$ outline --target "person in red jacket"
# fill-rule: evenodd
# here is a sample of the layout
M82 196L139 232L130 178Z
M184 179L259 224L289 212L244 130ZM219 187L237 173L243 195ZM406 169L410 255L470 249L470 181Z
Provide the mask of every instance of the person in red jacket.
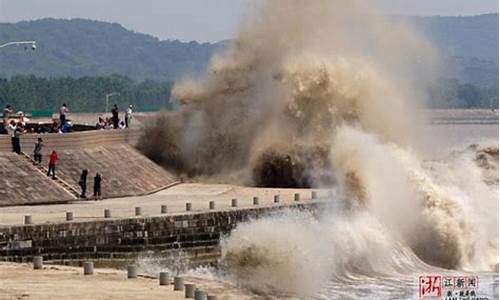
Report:
M51 171L52 173L52 178L55 179L55 166L57 159L58 161L58 156L55 150L53 150L50 156L49 160L49 164L48 169L47 176L50 176Z

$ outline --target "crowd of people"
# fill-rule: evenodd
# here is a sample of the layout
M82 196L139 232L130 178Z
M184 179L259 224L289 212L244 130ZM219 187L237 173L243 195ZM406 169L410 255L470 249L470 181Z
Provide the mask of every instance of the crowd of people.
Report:
M49 156L49 161L47 173L48 177L52 176L52 179L56 180L56 174L55 176L56 168L56 164L59 159L58 153L54 149ZM34 151L34 159L36 163L41 164L43 153L42 155L43 144L43 140L40 136L35 144ZM101 183L102 179L101 174L97 172L94 178L94 187L93 185L94 194L93 195L95 200L101 199ZM83 170L78 183L81 188L80 198L87 199L86 194L87 180L88 170Z
M21 154L20 136L25 133L64 133L72 131L72 124L66 119L66 115L69 111L65 103L60 109L60 115L59 122L55 121L51 124L50 128L43 126L35 126L27 127L27 123L31 120L21 111L16 114L17 120L13 118L14 114L11 105L7 104L3 110L2 118L3 120L3 126L0 133L7 134L11 137L12 151L18 154Z
M134 106L130 105L125 112L123 120L120 120L119 115L119 111L118 107L115 103L111 111L112 115L111 118L105 118L101 116L98 118L98 122L95 124L96 129L120 129L129 128L131 124L133 112L133 107Z
M69 109L66 103L63 103L59 110L59 119L54 119L51 125L37 124L28 127L26 123L30 121L25 114L21 111L16 114L17 119L13 119L14 115L11 105L6 105L3 111L3 126L0 133L8 134L11 138L12 146L12 151L18 154L21 154L20 136L25 133L35 133L39 134L48 133L67 133L73 131L73 124L68 118ZM115 103L110 113L112 114L111 118L105 118L100 116L95 126L96 129L122 129L130 127L132 120L133 110L133 106L130 104L124 113L124 119L120 121L118 107Z
M51 125L39 123L37 124L31 123L30 126L26 126L30 120L21 110L15 114L14 113L11 105L6 105L3 111L3 126L0 133L12 135L8 127L14 122L13 126L18 127L19 134L24 133L36 133L40 134L45 133L67 133L73 131L73 122L67 118L70 111L67 104L63 103L58 112L60 117L57 119L53 119ZM123 113L123 119L119 118L120 112L116 103L111 110L111 117L99 116L98 121L95 126L96 129L120 129L129 128L131 125L133 117L133 106L129 105Z
M42 133L49 132L53 133L58 132L62 133L65 132L70 132L72 127L71 123L66 120L66 115L69 110L67 108L64 103L60 110L60 122L54 121L52 125L49 130L44 130L43 126L34 127L27 128L26 125L29 120L23 112L17 112L18 119L16 120L12 118L13 114L13 110L11 105L6 105L3 111L3 128L2 132L7 134L11 137L12 151L18 154L21 154L21 149L20 136L25 133ZM37 155L34 160L38 159ZM38 138L39 142L40 142L41 138Z

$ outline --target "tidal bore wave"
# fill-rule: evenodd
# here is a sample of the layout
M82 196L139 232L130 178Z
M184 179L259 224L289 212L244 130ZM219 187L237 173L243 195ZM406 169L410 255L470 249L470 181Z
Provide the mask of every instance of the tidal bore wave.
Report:
M363 192L347 190L337 192L331 206L318 217L301 212L292 212L273 216L239 225L222 244L223 253L222 265L233 281L258 293L269 295L311 297L329 280L339 283L354 283L358 280L390 278L398 278L402 276L446 272L444 269L467 271L494 271L497 263L498 240L495 228L498 192L498 185L490 183L493 178L483 179L484 171L475 159L485 148L475 149L471 148L459 154L455 153L449 158L455 165L461 160L460 169L471 173L449 176L442 168L457 168L442 161L432 163L427 162L425 167L412 164L417 162L399 149L393 149L397 154L401 154L400 161L393 164L390 171L395 178L383 178L388 184L384 187L371 180L364 181L365 176L377 177L365 168L357 170ZM374 158L373 164L383 163L386 167L388 162L380 158ZM396 173L398 167L411 168L403 170L407 174ZM483 190L483 198L478 197L477 190ZM381 172L380 168L373 166L374 171ZM357 195L364 195L367 199L359 199ZM386 149L379 154L392 153ZM467 186L462 185L466 180L471 181ZM372 144L371 151L377 150ZM365 167L371 163L363 163Z
M492 270L498 263L498 146L475 146L453 153L443 161L426 161L414 150L419 141L419 106L422 93L437 74L436 52L426 40L406 25L387 20L365 1L339 0L277 0L260 3L245 21L227 49L214 56L206 77L200 80L187 80L175 83L172 97L180 104L177 111L163 114L148 126L140 143L142 151L154 160L188 178L263 186L332 188L336 191L331 207L316 218L305 213L291 212L239 225L223 243L222 265L227 276L242 286L262 294L310 297L329 280L336 282L351 282L361 278L379 278L417 273L438 268L475 271Z

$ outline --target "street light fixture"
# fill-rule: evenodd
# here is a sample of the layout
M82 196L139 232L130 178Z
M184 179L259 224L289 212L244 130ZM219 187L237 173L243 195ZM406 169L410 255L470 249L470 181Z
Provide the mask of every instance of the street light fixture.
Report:
M0 48L3 48L8 46L17 45L24 45L28 44L31 45L32 50L36 50L36 41L13 41L15 42L10 42L0 45Z
M108 112L109 100L109 98L113 96L117 96L121 94L118 92L113 92L111 93L106 94L106 104L105 113Z

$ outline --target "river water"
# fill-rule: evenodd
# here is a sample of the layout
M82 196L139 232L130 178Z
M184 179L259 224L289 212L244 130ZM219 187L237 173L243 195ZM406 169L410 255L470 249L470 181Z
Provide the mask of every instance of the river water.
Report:
M225 279L267 297L301 299L454 299L446 297L448 292L457 299L498 299L498 184L484 184L484 175L475 164L469 163L479 149L464 151L471 143L498 149L498 124L480 125L447 125L427 126L425 135L430 136L419 150L418 159L427 161L424 168L403 150L374 144L358 158L364 166L374 167L375 173L361 170L371 177L367 182L368 191L384 201L374 202L370 212L347 209L335 204L319 216L305 217L294 213L266 218L238 226L222 244ZM414 198L413 194L424 193L428 208L413 213L419 218L413 218L410 198ZM439 283L441 297L426 298L419 294L429 295L429 277ZM444 286L446 279L459 285L461 280L477 279L477 284L461 289L457 286ZM408 172L399 174L397 168L391 165L391 160L398 159L396 166L404 165ZM459 298L461 292L474 293L477 297ZM408 183L406 175L414 185L408 189L399 187ZM498 178L497 171L486 175ZM379 179L373 177L383 178L383 185Z
M438 159L447 155L450 151L462 149L472 144L489 143L498 144L499 130L499 124L437 124L424 127L423 138L423 145L419 148L420 152L424 154L424 159Z
M498 273L487 271L464 272L442 269L425 264L413 256L410 262L402 273L395 276L353 276L340 281L332 279L316 299L420 299L419 290L419 277L428 275L455 276L479 276L479 286L477 295L486 299L498 299L499 287ZM472 144L479 144L498 145L499 124L443 124L427 126L424 133L429 137L426 142L427 146L420 149L426 159L441 159L454 150L461 150ZM443 296L437 299L447 299ZM495 219L498 221L498 214ZM498 193L498 185L496 188Z

